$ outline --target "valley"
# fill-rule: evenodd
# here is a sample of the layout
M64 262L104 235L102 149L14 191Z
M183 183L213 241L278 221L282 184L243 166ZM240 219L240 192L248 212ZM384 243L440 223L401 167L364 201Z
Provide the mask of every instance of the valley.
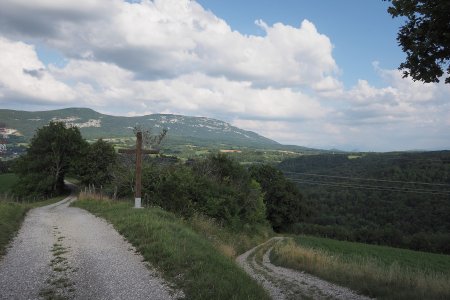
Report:
M248 132L244 132L216 120L161 115L150 117L159 122L154 130L169 124L174 128L160 146L161 154L146 156L143 167L143 211L134 213L131 207L134 181L133 157L116 154L119 148L133 148L135 141L130 119L122 136L107 135L101 124L88 116L82 118L70 109L63 114L52 112L46 120L63 122L67 131L76 126L86 137L83 153L75 152L74 165L67 168L65 175L78 183L82 190L73 204L107 220L150 262L158 267L164 278L183 294L194 299L227 298L237 295L251 299L272 298L283 299L300 295L315 298L331 293L329 297L363 299L367 297L406 299L420 299L426 295L434 299L445 299L450 291L444 287L449 279L445 267L449 262L448 250L450 226L446 217L450 214L450 151L367 153L319 150L296 146L285 146ZM40 196L14 196L18 181L33 186L33 182L23 180L19 174L13 174L16 163L36 141L25 128L16 126L3 131L8 149L22 149L22 152L4 153L0 165L0 206L6 214L1 225L0 252L13 238L28 210L56 200L50 199L40 203ZM244 261L248 261L248 269L260 269L269 263L271 270L267 275L275 286L266 291L248 277L231 261L252 248L257 247ZM58 294L67 295L80 292L58 285L41 288L43 298ZM86 284L67 273L64 278L78 286ZM206 128L210 135L204 138L196 135L195 128ZM93 159L89 151L101 156L111 152L116 158ZM331 262L332 269L319 269L321 260ZM305 271L319 277L308 277L284 268ZM406 282L419 282L422 289L416 291ZM371 277L350 270L362 269L375 275ZM31 117L30 122L42 122L41 115ZM231 284L218 283L224 275ZM402 248L439 253L433 254L396 248ZM275 236L278 242L263 243ZM307 262L309 267L299 266L298 261ZM195 264L202 264L202 276ZM389 274L391 282L381 280ZM192 136L182 136L181 132L189 132ZM190 257L190 263L183 262L185 257ZM357 283L361 281L367 282L362 286ZM287 287L290 292L280 292ZM381 247L366 244L386 245ZM411 293L400 292L406 289Z

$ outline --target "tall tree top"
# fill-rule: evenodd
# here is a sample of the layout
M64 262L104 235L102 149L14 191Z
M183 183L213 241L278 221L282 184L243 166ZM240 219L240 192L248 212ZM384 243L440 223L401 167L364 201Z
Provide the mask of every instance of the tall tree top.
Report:
M404 78L409 76L416 80L422 81L426 83L435 82L439 82L446 70L447 76L444 83L450 83L450 1L446 0L383 0L390 1L392 5L388 8L388 12L394 17L406 17L408 22L399 29L397 39L402 49L407 55L406 61L400 64L399 69L403 70Z

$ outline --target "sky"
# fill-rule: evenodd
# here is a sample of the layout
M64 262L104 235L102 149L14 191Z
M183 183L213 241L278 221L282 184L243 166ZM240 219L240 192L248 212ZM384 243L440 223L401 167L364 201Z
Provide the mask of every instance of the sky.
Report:
M396 40L397 30L406 20L392 18L386 11L389 3L379 0L323 0L317 1L295 0L152 0L133 1L113 0L0 0L0 108L38 111L68 107L88 107L105 114L132 116L156 113L169 113L216 118L241 128L253 131L282 143L317 148L368 151L423 150L450 149L450 84L425 84L403 77L397 66L406 58Z

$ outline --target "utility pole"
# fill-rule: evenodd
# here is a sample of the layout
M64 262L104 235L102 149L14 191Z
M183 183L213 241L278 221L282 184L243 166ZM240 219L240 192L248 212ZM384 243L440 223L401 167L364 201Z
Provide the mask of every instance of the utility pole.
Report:
M141 203L141 194L142 186L141 182L142 176L142 154L158 154L160 150L142 150L142 130L138 129L136 133L136 149L119 149L118 153L136 154L136 158L135 181L135 204L134 208L142 208Z

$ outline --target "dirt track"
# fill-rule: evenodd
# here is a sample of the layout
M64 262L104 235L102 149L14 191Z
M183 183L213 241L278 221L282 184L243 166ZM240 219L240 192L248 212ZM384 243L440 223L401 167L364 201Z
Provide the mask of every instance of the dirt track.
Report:
M269 293L273 299L330 299L369 299L371 298L359 295L347 288L333 284L306 273L293 270L273 265L270 261L270 254L274 245L285 238L279 237L275 237L260 245L248 251L237 258L237 262L243 267L245 271L262 285Z
M70 202L76 199L71 196L55 204L31 210L26 217L22 226L6 255L0 262L0 299L58 299L62 298L75 299L173 299L168 285L153 271L148 268L140 255L136 254L131 245L108 224L103 220L79 208L69 207Z

